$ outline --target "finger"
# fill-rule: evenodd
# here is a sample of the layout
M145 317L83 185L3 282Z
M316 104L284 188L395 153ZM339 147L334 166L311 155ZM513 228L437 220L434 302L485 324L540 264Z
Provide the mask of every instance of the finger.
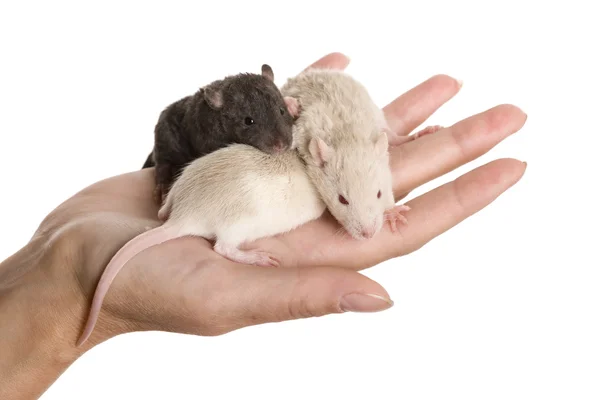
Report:
M483 155L503 140L520 129L526 121L527 117L520 109L512 105L500 105L461 121L449 127L400 146L390 149L391 165L394 181L393 185L396 196L401 197L417 187Z
M461 82L447 75L437 75L430 78L397 98L383 108L390 129L399 136L403 136L407 135L426 120L438 109L449 100L456 95L462 86Z
M474 170L407 203L412 209L405 213L408 223L399 227L399 232L394 234L386 228L381 241L383 246L380 251L387 249L388 256L392 252L392 256L407 254L418 249L433 239L479 211L491 203L500 195L520 180L526 170L526 164L520 161L512 159L502 159L493 161Z
M225 309L218 311L219 315L228 315L229 324L225 323L229 330L257 324L321 316L334 313L352 312L372 312L385 310L394 304L382 286L370 279L354 271L341 268L322 267L318 268L288 268L276 269L245 266L240 267L240 274L235 280L231 293L226 296L229 301Z
M350 60L345 54L338 52L333 52L321 58L310 65L304 69L315 68L326 68L344 70L349 64Z

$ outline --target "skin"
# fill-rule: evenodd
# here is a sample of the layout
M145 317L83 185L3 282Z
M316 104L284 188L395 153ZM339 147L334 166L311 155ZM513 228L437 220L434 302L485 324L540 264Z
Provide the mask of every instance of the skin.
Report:
M213 251L236 263L258 265L264 267L279 267L279 260L259 248L248 248L244 245L259 238L275 236L292 230L322 215L326 207L310 179L300 158L295 150L290 150L277 155L269 155L249 145L234 144L197 159L190 164L175 182L158 214L159 220L168 215L165 223L134 238L122 247L108 263L97 286L86 326L77 345L82 345L92 332L102 306L103 299L115 277L128 261L144 250L167 241L186 236L197 236L214 241ZM271 195L267 204L264 196L265 192Z
M382 286L357 272L389 259L409 254L488 205L520 179L527 165L515 159L499 159L474 169L462 176L409 201L408 224L400 227L398 236L387 231L359 245L349 239L335 236L339 226L327 215L294 232L261 244L280 256L286 268L273 269L241 265L228 261L211 250L209 243L199 238L184 238L149 249L135 257L115 280L107 296L94 334L82 348L74 346L83 328L95 288L103 268L121 246L148 226L156 226L158 206L152 200L153 174L151 169L119 175L91 185L67 200L46 217L29 243L0 265L0 320L12 322L0 325L0 397L18 400L38 397L81 355L94 346L117 335L133 331L156 330L203 335L218 335L251 325L351 311L377 311L389 308L392 302ZM390 150L395 196L399 200L419 186L479 157L523 126L527 117L519 108L503 104ZM399 136L406 136L459 91L460 84L449 76L437 75L413 88L384 108L391 129ZM335 52L319 60L316 65L345 69L349 60Z

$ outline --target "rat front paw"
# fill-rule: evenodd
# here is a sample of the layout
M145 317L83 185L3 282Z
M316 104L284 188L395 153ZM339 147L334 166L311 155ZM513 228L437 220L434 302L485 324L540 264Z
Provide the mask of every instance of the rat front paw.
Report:
M398 228L398 223L407 224L408 222L407 218L401 212L409 211L410 207L406 205L397 205L390 209L385 211L384 216L384 221L389 222L392 232L397 232Z

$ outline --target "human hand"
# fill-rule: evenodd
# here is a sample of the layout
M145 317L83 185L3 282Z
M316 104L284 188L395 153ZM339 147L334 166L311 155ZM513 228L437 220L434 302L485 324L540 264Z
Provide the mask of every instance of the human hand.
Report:
M200 238L181 238L148 249L130 260L114 281L104 301L102 311L91 337L80 350L73 349L85 322L99 277L112 256L129 240L149 228L159 225L156 206L152 199L154 184L153 169L137 171L101 181L81 191L55 209L40 226L34 238L46 238L53 251L52 276L55 280L53 287L67 311L55 316L61 326L63 346L79 352L121 333L145 330L159 330L202 335L219 335L245 326L348 311L375 311L387 308L392 304L388 294L380 285L356 272L389 259L410 253L490 203L500 194L520 179L526 167L520 161L505 159L492 162L408 202L411 209L406 215L408 222L395 234L386 226L375 238L365 241L356 241L340 232L340 227L329 213L287 234L256 241L255 246L263 248L281 260L282 268L275 269L236 264L215 253L208 242ZM516 107L503 105L461 121L450 127L390 149L395 193L398 200L419 186L483 154L509 135L521 128L527 117ZM407 135L458 92L460 85L455 79L440 75L430 79L401 96L383 109L397 139ZM313 66L344 69L349 62L342 54L333 53L317 61Z

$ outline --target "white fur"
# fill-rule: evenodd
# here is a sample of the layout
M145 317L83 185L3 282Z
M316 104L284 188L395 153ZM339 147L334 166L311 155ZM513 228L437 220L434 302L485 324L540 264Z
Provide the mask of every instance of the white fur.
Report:
M297 98L301 110L293 129L294 146L307 164L307 172L331 213L355 239L363 239L362 231L379 231L383 225L384 213L395 205L389 161L387 132L389 128L382 110L375 104L365 87L344 71L312 68L288 80L281 88L283 95ZM338 195L343 195L350 203L346 205L339 202ZM378 190L383 194L377 199Z
M326 209L295 150L276 155L269 155L247 145L234 144L195 160L183 172L180 178L176 180L161 211L170 215L164 227L173 227L181 235L195 235L216 240L231 247L237 247L243 243L289 231L308 221L318 218Z

